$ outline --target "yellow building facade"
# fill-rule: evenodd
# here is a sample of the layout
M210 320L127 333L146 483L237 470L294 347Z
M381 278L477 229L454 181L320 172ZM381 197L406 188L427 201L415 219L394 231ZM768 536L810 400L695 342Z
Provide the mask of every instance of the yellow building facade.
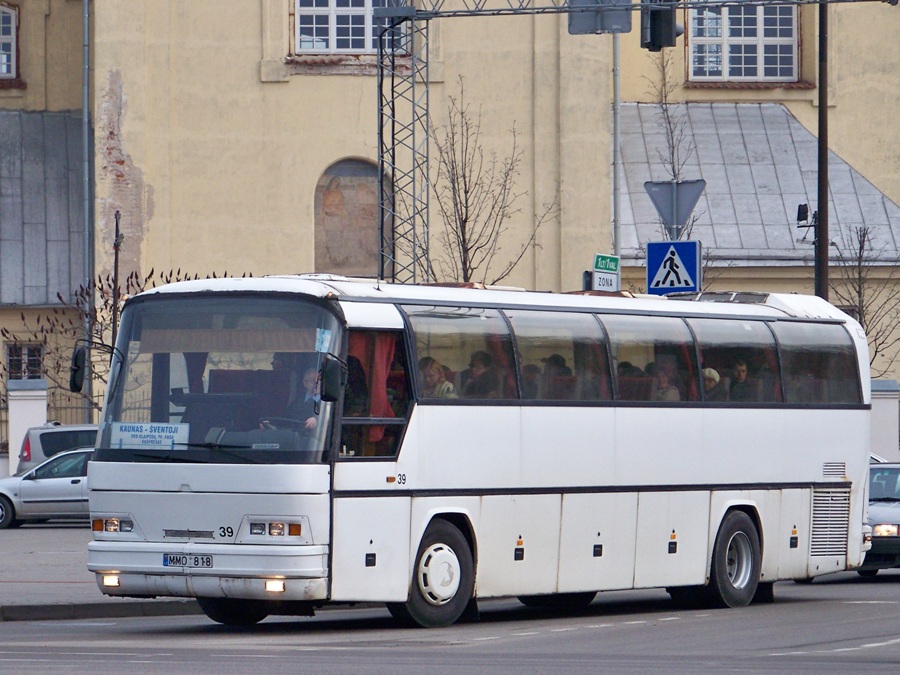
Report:
M94 73L94 120L96 143L96 229L98 265L109 265L114 212L119 210L125 237L121 260L127 269L179 269L202 275L214 272L262 274L314 271L376 274L377 234L378 97L376 59L370 42L339 46L339 33L322 14L325 38L312 37L318 29L298 30L298 24L312 18L296 0L242 0L175 2L159 0L106 0L95 4ZM536 242L506 283L552 289L577 287L593 250L609 245L610 105L609 36L573 38L567 34L565 15L438 19L429 25L429 107L434 127L446 124L449 96L458 96L460 79L471 112L480 116L481 141L486 157L510 153L513 128L523 155L514 187L519 197L502 243L510 256L529 240L530 226L545 203L558 201L558 214L540 227Z

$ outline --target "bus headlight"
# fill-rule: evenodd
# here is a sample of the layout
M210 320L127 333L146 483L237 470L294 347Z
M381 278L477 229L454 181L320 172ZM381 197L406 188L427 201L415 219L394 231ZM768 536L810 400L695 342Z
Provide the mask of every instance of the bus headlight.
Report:
M898 524L877 524L873 526L873 536L878 537L898 536Z
M92 531L97 532L102 532L115 533L119 532L128 533L133 532L134 528L134 522L129 519L111 518L101 519L92 519Z
M259 536L285 536L298 537L302 536L303 528L301 523L287 523L283 521L259 522L249 522L249 531L250 535Z

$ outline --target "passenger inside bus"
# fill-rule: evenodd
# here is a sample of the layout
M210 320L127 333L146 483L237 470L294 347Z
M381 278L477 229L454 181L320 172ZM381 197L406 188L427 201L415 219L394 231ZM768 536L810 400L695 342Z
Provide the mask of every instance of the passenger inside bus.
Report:
M462 373L462 395L467 398L476 398L481 399L498 397L500 382L497 373L492 370L493 358L485 351L476 351L471 355L468 369Z
M730 400L735 401L752 402L758 399L758 381L749 377L748 365L745 359L740 358L735 363L732 371L733 375L730 387Z
M719 373L713 368L705 368L701 371L704 383L705 400L710 401L724 401L728 400L728 392L723 385Z
M318 371L314 368L309 368L304 372L301 382L303 389L303 393L296 396L288 405L285 414L289 418L301 421L305 429L312 430L317 426L317 406L320 401Z
M458 398L456 390L453 384L447 380L445 369L437 360L430 356L426 356L419 360L419 369L423 392L423 397L434 398Z
M656 389L653 400L661 402L676 402L681 400L681 395L677 386L672 383L670 373L667 368L657 368L656 379L655 385Z

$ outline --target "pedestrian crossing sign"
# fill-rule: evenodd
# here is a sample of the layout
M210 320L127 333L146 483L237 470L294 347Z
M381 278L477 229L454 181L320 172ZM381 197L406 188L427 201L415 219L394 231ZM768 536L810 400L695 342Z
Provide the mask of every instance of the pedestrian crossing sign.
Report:
M702 273L701 264L701 245L699 241L664 241L664 242L647 242L647 293L661 295L673 292L696 292L700 290Z

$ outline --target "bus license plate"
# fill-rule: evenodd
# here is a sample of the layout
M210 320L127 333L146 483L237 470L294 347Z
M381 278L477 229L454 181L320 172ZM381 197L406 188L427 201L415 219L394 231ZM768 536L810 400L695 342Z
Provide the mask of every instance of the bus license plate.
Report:
M163 566L170 566L200 568L213 568L213 556L209 555L170 554L163 554Z

